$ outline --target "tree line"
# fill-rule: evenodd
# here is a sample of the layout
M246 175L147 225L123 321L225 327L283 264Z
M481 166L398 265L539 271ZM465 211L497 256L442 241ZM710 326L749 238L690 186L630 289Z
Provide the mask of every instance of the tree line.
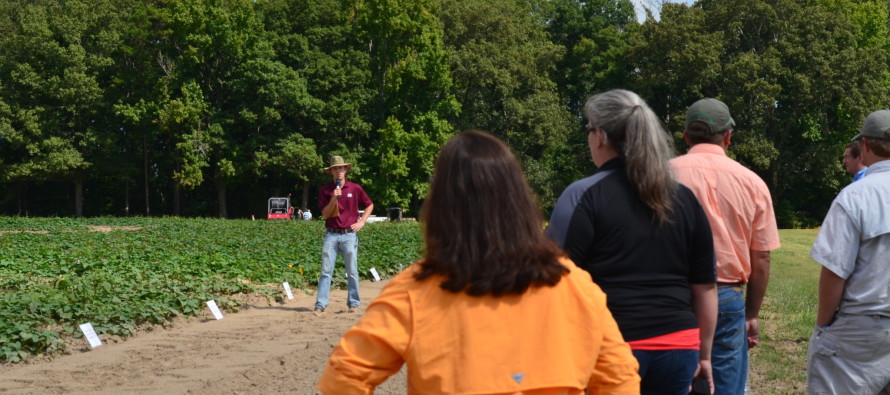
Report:
M321 171L330 155L341 155L356 166L348 177L363 184L382 214L389 207L400 207L412 215L422 202L438 148L454 133L471 128L489 131L509 143L520 159L545 211L549 210L565 185L594 171L582 129L581 107L589 94L614 88L632 89L646 99L675 138L678 154L686 151L681 136L686 107L701 97L718 97L729 105L738 127L728 154L761 175L770 187L781 227L817 225L836 193L850 181L839 163L843 147L869 112L890 105L888 1L820 0L699 0L693 5L662 3L659 17L637 22L631 1L625 0L0 0L0 214L38 216L163 215L236 217L264 214L268 197L292 194L294 205L315 210L316 189L330 178Z

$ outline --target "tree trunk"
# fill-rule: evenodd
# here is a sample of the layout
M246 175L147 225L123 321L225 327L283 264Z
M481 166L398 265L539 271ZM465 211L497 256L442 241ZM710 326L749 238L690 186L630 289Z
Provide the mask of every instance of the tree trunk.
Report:
M143 137L143 156L144 178L144 187L145 209L145 216L150 218L150 206L149 175L148 153L147 144L147 137Z
M180 203L180 186L178 181L174 180L174 216L181 216Z
M308 180L303 182L302 193L301 208L304 210L309 209L308 203L309 195L309 191L310 185Z
M24 202L23 197L24 191L24 187L23 183L19 182L18 184L17 182L17 196L18 212L18 216L23 216L24 210Z
M218 202L218 210L219 218L227 218L227 212L226 205L227 207L226 194L226 188L218 184L217 190Z
M83 218L83 182L82 177L78 176L74 181L75 197L75 218Z
M130 210L129 199L130 201L129 192L129 180L125 179L124 182L125 193L124 202L124 213L125 217L130 215Z

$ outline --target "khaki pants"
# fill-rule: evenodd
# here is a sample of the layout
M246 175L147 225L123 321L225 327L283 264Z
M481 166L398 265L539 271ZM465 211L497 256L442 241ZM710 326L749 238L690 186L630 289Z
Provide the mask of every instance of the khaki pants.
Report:
M890 394L890 317L849 315L839 315L833 324L828 328L815 328L809 344L807 356L807 381L809 394L842 394L857 395Z

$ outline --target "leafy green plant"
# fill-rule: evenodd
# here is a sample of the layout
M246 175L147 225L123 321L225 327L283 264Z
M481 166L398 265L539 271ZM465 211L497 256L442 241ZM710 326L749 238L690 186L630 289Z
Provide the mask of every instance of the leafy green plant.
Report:
M177 315L199 315L205 311L205 301L212 299L225 311L236 311L241 306L230 296L245 293L255 293L271 298L280 297L279 284L286 280L296 289L315 287L320 269L320 254L324 229L321 221L241 221L210 219L147 218L37 219L0 217L0 229L7 230L0 237L0 361L19 362L39 354L63 351L65 336L81 337L78 324L91 322L99 335L129 336L142 324L162 324ZM417 258L420 252L420 237L417 222L371 223L360 233L360 276L365 279L370 278L369 268L374 267L383 276L393 275ZM335 276L334 286L345 286L345 277L340 269Z

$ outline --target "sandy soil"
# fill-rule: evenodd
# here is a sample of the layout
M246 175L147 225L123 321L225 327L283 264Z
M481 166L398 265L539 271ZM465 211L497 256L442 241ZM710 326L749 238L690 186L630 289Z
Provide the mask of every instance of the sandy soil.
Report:
M342 334L353 325L365 308L387 282L362 282L361 287L362 306L357 313L346 313L346 290L334 290L326 313L320 317L312 315L315 296L296 291L294 300L279 304L259 303L247 306L237 313L224 314L224 319L216 321L208 310L203 317L179 320L167 329L160 328L138 334L124 341L99 336L105 345L91 351L85 339L74 345L71 355L16 365L0 365L0 394L63 394L93 393L114 394L129 393L152 394L254 394L277 393L317 394L314 388L330 353ZM378 388L378 394L404 394L406 386L404 370Z

